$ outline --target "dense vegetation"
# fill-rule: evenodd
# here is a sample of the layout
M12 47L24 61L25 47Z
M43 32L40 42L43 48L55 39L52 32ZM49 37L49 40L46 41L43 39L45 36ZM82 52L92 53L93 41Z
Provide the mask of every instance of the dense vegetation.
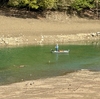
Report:
M48 10L61 10L59 11L63 10L66 11L64 10L68 11L66 10L72 10L77 12L81 12L87 9L88 10L95 9L99 9L100 7L100 0L0 0L1 7L2 6L12 7L21 8L27 8L29 10L36 10L34 11L38 10L36 11L41 10L41 11Z
M19 7L17 8L21 7L25 7L33 9L44 9L42 10L49 9L56 9L54 10L62 9L66 9L70 6L74 9L78 10L78 11L86 8L90 8L88 9L95 8L96 7L96 3L99 2L100 2L100 0L1 0L0 3L3 4L7 4L8 6Z

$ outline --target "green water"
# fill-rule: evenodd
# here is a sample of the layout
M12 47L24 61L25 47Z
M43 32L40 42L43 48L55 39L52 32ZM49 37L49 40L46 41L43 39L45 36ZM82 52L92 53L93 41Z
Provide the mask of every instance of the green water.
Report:
M29 46L13 48L5 47L7 48L0 48L0 85L23 81L27 80L31 80L43 78L55 76L63 75L69 72L72 72L83 69L87 69L95 71L100 71L100 46L90 44L88 45L60 45L60 49L70 49L70 53L68 54L56 54L50 53L50 49L54 48L54 45L44 46Z

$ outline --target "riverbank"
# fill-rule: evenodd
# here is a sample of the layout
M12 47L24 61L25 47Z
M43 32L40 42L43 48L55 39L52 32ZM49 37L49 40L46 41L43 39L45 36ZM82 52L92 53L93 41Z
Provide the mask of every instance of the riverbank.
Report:
M50 78L34 80L35 81L27 81L19 83L12 84L10 85L0 86L0 99L34 99L32 98L37 99L75 99L73 98L82 99L99 99L100 95L99 91L100 87L100 72L93 72L86 70L82 70L80 71L76 71L78 72L71 73L61 76Z
M79 41L83 41L87 40L88 41L92 40L96 40L100 39L100 27L99 20L91 20L75 18L68 18L64 21L60 21L48 19L41 18L37 19L28 19L18 18L12 17L0 16L0 45L11 45L9 46L18 45L37 45L50 44L54 44L58 43L62 44L67 43Z

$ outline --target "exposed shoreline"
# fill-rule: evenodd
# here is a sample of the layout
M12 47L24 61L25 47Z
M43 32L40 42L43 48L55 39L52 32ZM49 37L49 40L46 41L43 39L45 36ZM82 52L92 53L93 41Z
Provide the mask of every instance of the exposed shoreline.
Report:
M0 46L4 46L6 45L10 46L21 45L39 45L48 44L52 44L61 43L59 44L72 43L78 41L87 41L98 40L100 39L100 27L99 20L91 20L75 18L65 20L65 22L62 22L45 19L28 19L16 18L12 17L0 16ZM98 33L99 31L99 34L96 33Z
M100 92L99 94L100 86L100 72L93 72L86 70L82 70L77 72L71 73L70 73L66 75L55 77L50 78L42 79L27 81L19 83L12 84L3 86L0 86L0 99L34 99L32 98L37 99L71 99L75 98L80 99L99 99L100 97Z
M96 42L100 40L100 35L97 35L97 33L90 33L92 34L88 33L87 34L83 33L84 34L80 33L82 34L77 34L73 35L75 34L67 35L43 35L35 36L37 35L33 36L24 36L24 35L16 37L17 36L13 37L0 37L0 46L15 46L30 45L44 45L57 44L55 43L62 44L81 44L85 42L86 42L88 43L93 41L93 42L97 41Z

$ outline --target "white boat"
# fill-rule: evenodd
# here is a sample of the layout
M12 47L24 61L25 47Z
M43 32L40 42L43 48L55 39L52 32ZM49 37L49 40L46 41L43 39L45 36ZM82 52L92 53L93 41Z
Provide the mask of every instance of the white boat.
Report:
M52 53L67 53L65 54L69 53L70 50L61 50L57 51L55 50L51 50Z

